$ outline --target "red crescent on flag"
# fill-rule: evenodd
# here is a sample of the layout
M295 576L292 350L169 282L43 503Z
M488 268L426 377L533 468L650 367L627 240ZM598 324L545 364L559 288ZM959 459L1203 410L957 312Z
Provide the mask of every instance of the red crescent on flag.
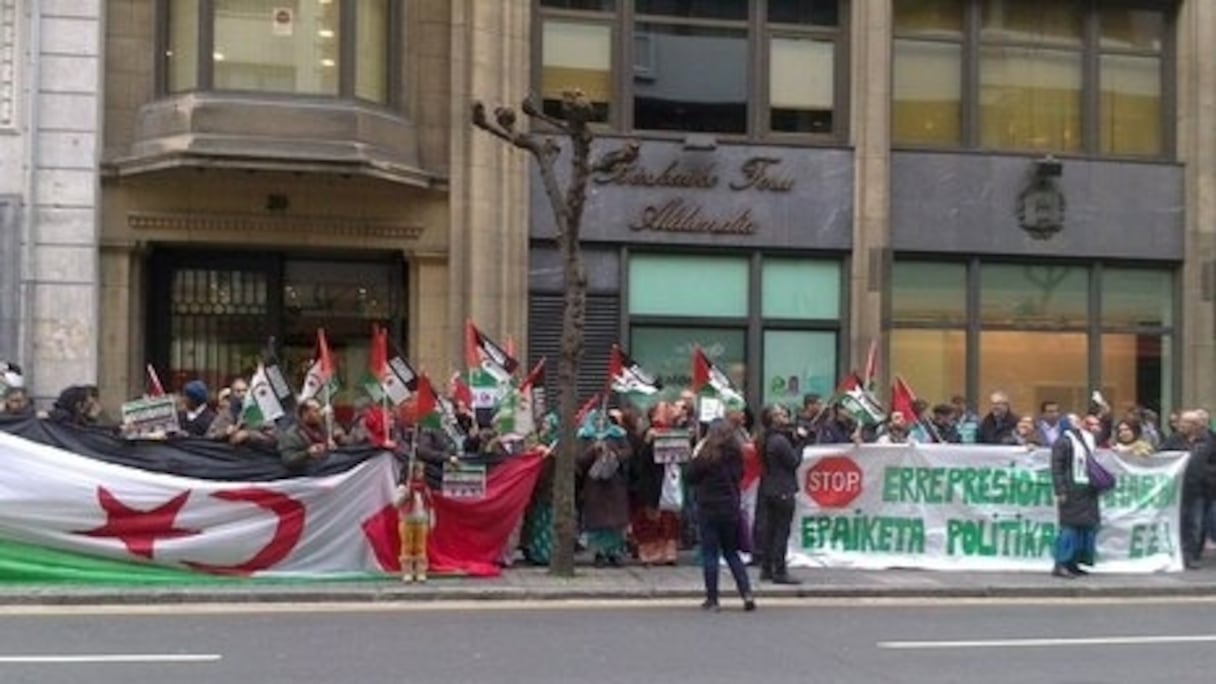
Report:
M184 561L185 565L195 570L212 574L244 576L269 568L285 559L296 546L302 536L305 520L305 508L303 504L281 493L261 488L253 487L242 489L215 492L210 496L225 501L251 503L274 514L278 520L275 533L271 540L251 558L237 565L226 566Z

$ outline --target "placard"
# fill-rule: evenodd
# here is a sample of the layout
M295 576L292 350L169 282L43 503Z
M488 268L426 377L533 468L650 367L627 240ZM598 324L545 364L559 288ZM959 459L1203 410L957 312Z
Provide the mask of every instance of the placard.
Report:
M715 397L705 396L699 398L699 421L703 423L708 423L718 418L724 417L725 413L725 405L721 400Z
M176 400L173 396L162 396L158 397L148 397L127 402L122 405L122 414L123 434L130 439L180 432Z
M474 465L461 463L453 464L449 463L444 465L441 493L444 498L467 500L477 500L484 499L486 495L486 467L482 465Z
M659 464L676 463L683 463L692 459L692 450L691 435L689 431L681 429L663 429L655 431L653 442L654 461Z

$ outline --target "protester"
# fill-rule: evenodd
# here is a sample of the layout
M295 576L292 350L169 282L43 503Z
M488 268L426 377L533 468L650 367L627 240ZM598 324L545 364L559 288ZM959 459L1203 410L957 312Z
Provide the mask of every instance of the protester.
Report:
M1141 425L1138 421L1126 419L1118 423L1114 431L1114 440L1111 448L1117 453L1137 457L1150 457L1154 452L1154 447L1143 436Z
M182 390L184 409L179 412L179 424L184 434L192 436L203 437L207 435L212 422L216 417L216 412L209 406L209 392L206 384L199 380L193 380L185 384Z
M649 425L639 440L634 444L636 457L630 463L630 494L632 514L632 534L637 547L638 558L644 565L661 564L674 565L677 561L680 522L678 510L665 509L661 506L664 485L669 469L675 469L674 485L677 489L682 486L679 475L680 463L666 464L655 462L655 438L669 427L672 420L672 406L666 402L658 402L647 411Z
M817 434L817 444L844 444L854 441L858 433L858 427L855 420L844 407L837 404L829 408L830 416L820 428Z
M628 464L631 454L624 429L601 417L598 410L593 410L587 417L578 434L582 445L578 462L579 470L584 479L581 495L583 526L597 567L622 565L625 549L625 530L629 523Z
M1097 417L1087 416L1084 423L1073 413L1064 420L1060 437L1052 449L1051 464L1053 485L1056 498L1059 528L1055 544L1052 576L1069 579L1088 574L1080 565L1093 565L1097 529L1100 523L1099 494L1089 482L1085 459L1092 458L1097 446L1095 434L1101 429Z
M555 413L545 414L538 434L539 446L545 459L542 469L532 493L531 501L525 515L521 546L526 562L535 565L546 565L550 562L553 546L553 525L552 492L555 467L554 446L558 436L559 420Z
M321 404L315 399L310 398L300 403L296 410L296 421L280 429L277 439L278 450L285 465L292 470L304 470L310 461L323 459L336 445L326 432Z
M1040 404L1040 414L1037 424L1037 442L1043 446L1052 447L1060 435L1060 407L1057 401L1045 400Z
M1018 421L1018 416L1012 412L1008 396L1002 390L991 393L990 400L990 411L984 417L980 424L977 439L978 443L984 444L997 445L1005 443Z
M30 417L34 416L34 412L33 407L23 387L15 386L9 386L4 390L3 399L3 415L11 417Z
M695 490L702 542L701 557L706 596L701 606L708 610L719 610L719 559L725 558L734 578L738 592L743 600L745 610L750 611L756 608L746 570L738 552L738 540L740 524L740 489L743 470L742 454L735 427L723 420L712 422L708 435L697 451L686 472L688 480Z
M815 444L817 440L817 432L823 416L823 403L820 394L811 393L804 395L802 411L797 415L795 434L797 442L796 446L800 448L809 445Z
M762 530L764 536L756 541L756 546L762 549L762 568L760 578L778 584L800 584L798 580L789 576L786 560L791 524L795 510L795 497L798 490L797 471L802 459L793 446L794 439L786 409L779 405L770 405L761 412L762 431L755 446L762 462L762 473L759 485L757 506L765 509L765 524Z
M53 422L81 426L95 426L101 423L102 408L97 388L91 385L73 385L63 390L53 405L48 415L48 419Z
M1011 445L1024 446L1030 448L1045 446L1043 440L1043 433L1036 427L1033 419L1028 415L1020 417L1015 426L1014 430L1007 439L1005 443ZM1058 433L1054 436L1058 439ZM1058 424L1058 416L1056 421Z
M1216 446L1210 434L1204 414L1197 409L1181 412L1178 422L1178 432L1185 439L1185 447L1190 453L1190 458L1184 471L1180 509L1182 544L1186 569L1199 569L1208 531L1207 527L1216 498Z
M230 392L228 400L217 413L205 435L207 439L224 442L234 445L246 445L258 447L274 447L276 438L272 425L265 425L255 428L245 427L242 422L243 400L234 393Z
M938 443L958 444L964 441L956 425L956 409L948 404L939 404L933 407L933 416L929 426L930 432Z
M957 443L964 443L971 444L977 442L980 418L969 406L967 399L962 394L957 394L952 397L949 405L952 411L951 423L955 426L959 439ZM946 442L955 443L948 440L942 440Z
M906 418L901 411L893 411L890 416L883 432L876 438L874 443L887 445L896 444L907 444L916 442L914 440Z

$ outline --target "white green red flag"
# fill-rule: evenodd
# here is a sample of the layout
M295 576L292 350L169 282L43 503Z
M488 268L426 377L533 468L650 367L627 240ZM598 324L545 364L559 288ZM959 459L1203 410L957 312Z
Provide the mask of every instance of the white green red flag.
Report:
M612 390L622 394L631 395L652 395L661 390L662 386L656 377L646 371L617 345L613 345L609 362L609 383Z
M492 375L500 382L508 382L518 368L518 362L509 351L496 343L481 331L470 320L466 322L466 362L470 369L480 367Z
M298 400L300 402L316 397L321 397L327 404L338 389L338 381L333 360L326 337L324 329L318 328L314 358L306 374Z
M246 427L255 428L265 424L273 423L285 415L285 409L275 392L267 375L264 364L259 362L256 370L249 382L249 389L243 401L241 423Z
M730 380L707 356L698 344L693 351L692 389L694 393L705 395L715 396L726 403L738 403L743 401L742 395L733 385Z
M373 329L372 346L370 352L370 371L374 381L368 383L368 391L377 402L386 398L393 406L400 406L412 396L417 387L418 375L406 359L398 353L391 356L387 329L378 326Z

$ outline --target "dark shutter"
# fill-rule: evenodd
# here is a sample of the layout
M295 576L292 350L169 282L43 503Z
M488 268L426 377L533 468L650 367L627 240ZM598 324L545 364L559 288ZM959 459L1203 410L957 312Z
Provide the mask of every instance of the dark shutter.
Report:
M617 342L619 334L619 297L615 295L589 295L587 301L584 334L584 348L577 385L580 403L605 387L609 356L613 344ZM529 341L530 367L542 357L547 357L546 378L546 395L548 408L556 408L558 400L558 367L561 343L563 294L534 294L530 296L529 319Z

